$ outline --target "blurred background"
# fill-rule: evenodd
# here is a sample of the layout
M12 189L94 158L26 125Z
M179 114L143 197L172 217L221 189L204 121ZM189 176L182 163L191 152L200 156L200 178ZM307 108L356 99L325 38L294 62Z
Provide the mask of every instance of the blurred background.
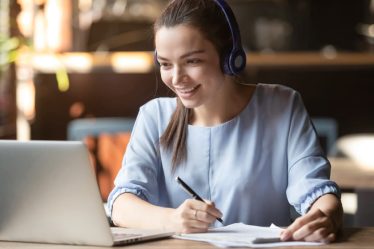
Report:
M153 60L153 44L152 23L168 1L161 0L0 0L0 139L39 140L85 140L92 152L95 161L98 178L104 199L119 166L128 136L119 136L130 132L139 107L155 97L172 95L161 81ZM374 111L374 0L228 0L237 17L242 34L242 39L248 58L248 64L242 80L249 83L266 83L287 85L299 91L320 137L322 146L332 162L332 177L343 188L346 213L345 222L347 226L374 225L374 213L369 207L374 205ZM100 134L112 134L102 140L98 138ZM105 178L100 179L99 174L106 174Z

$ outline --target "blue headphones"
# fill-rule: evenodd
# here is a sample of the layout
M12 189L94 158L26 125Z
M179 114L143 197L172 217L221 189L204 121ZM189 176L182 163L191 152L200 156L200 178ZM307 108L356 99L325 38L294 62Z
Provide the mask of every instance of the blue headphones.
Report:
M224 73L230 75L236 75L243 71L246 65L246 54L243 49L241 42L241 38L239 28L236 20L232 10L225 0L213 0L221 9L226 19L231 33L232 39L232 46L227 54L224 55L222 59L222 68ZM157 64L159 64L157 60L157 52L155 49L155 60Z
M225 74L232 75L236 75L243 71L246 65L246 54L243 49L241 42L241 38L240 34L239 27L236 20L232 10L225 0L214 0L221 9L226 18L231 33L232 39L232 45L231 49L223 58L223 70Z

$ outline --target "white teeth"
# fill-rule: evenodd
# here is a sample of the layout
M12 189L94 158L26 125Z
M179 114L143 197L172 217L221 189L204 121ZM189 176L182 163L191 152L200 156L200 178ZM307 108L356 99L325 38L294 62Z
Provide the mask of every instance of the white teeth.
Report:
M190 88L176 89L176 90L182 93L189 93L196 89L197 87L198 86Z

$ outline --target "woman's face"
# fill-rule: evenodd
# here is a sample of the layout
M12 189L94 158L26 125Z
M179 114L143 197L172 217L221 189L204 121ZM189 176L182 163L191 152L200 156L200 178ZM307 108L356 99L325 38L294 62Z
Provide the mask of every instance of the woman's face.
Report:
M157 59L160 64L160 71L163 82L178 95L185 107L190 108L196 108L205 105L214 105L215 101L219 95L219 92L223 90L224 75L221 70L220 65L220 58L213 44L203 36L199 30L190 26L184 25L178 25L173 27L163 27L157 31L155 38L155 42L157 54Z

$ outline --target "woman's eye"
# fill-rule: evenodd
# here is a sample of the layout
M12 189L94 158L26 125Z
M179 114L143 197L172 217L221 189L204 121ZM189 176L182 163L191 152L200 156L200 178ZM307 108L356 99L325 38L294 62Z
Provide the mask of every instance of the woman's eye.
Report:
M170 63L162 62L160 62L160 66L164 68L170 67L172 65Z
M191 59L186 62L189 64L197 64L201 62L201 60L199 59Z

